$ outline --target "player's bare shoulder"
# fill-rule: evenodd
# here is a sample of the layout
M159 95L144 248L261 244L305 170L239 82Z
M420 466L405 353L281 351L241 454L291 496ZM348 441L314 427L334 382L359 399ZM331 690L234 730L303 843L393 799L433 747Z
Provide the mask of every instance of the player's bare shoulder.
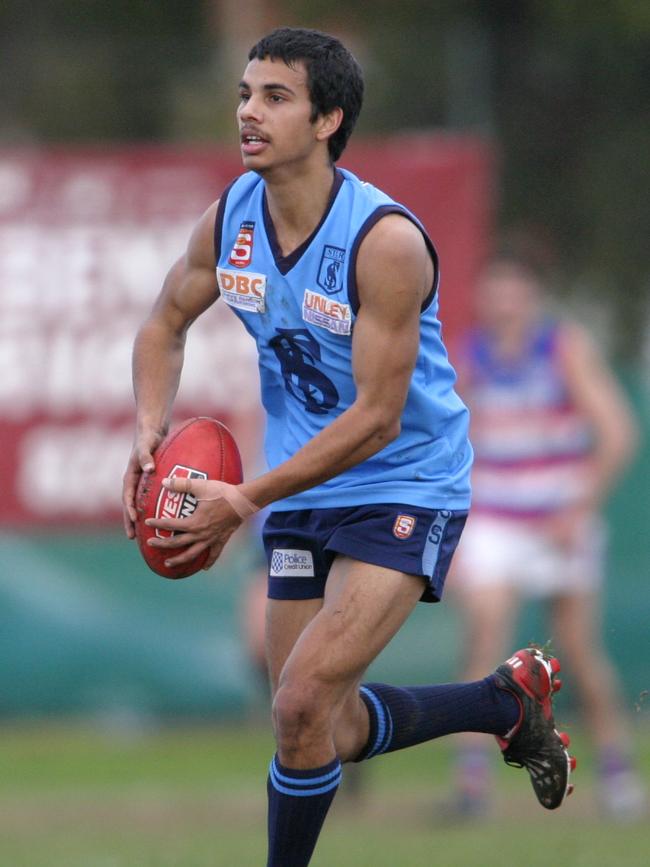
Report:
M214 229L218 200L207 209L194 226L185 252L172 266L168 272L161 291L154 305L153 313L166 319L177 329L183 329L212 304L219 296L216 274L214 243Z
M214 246L214 231L219 199L207 208L196 224L189 239L185 259L185 268L181 291L184 302L194 316L202 312L220 296L216 274L216 258Z
M585 326L572 319L562 319L558 326L557 345L561 364L566 368L570 369L582 366L589 366L600 360L601 355L600 350L593 336Z
M423 301L431 290L434 276L434 266L423 233L411 219L399 213L391 213L380 219L371 229L361 243L357 260L357 279L361 300L363 300L364 290L384 286L394 294L413 297L414 292L419 302Z
M187 249L187 258L189 267L209 269L214 272L215 266L214 231L217 212L220 200L218 199L209 206L196 223L190 237Z

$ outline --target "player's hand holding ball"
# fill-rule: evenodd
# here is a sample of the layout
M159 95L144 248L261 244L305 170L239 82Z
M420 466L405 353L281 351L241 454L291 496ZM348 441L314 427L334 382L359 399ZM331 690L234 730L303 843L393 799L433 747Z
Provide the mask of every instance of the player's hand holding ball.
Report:
M167 578L183 578L210 567L217 559L229 538L245 518L257 511L257 507L246 498L238 487L242 480L241 460L236 443L227 428L218 421L208 418L195 418L187 421L164 439L155 451L153 471L142 473L135 497L135 534L143 557L152 570Z

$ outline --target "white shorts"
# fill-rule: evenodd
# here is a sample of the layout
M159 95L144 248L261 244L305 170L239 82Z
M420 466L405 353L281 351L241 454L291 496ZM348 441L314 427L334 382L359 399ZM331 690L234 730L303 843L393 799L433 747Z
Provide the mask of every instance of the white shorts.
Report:
M570 550L553 544L544 531L518 521L470 513L454 559L454 572L450 585L456 590L466 590L474 587L507 586L523 596L539 598L599 590L604 576L606 531L603 520L596 517L586 525L581 537Z

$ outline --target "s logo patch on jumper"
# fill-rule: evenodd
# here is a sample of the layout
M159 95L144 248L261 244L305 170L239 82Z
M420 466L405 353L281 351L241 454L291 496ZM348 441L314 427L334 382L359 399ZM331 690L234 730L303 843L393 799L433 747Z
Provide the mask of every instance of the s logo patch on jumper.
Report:
M347 335L351 334L351 305L337 302L307 288L304 294L302 309L302 316L303 320L323 328L335 334Z
M396 519L393 528L393 534L399 539L406 539L411 536L415 527L417 519L413 516L404 514L399 514Z
M320 287L328 294L333 294L341 290L342 286L343 265L345 260L345 249L325 244L319 267L317 282Z
M228 263L238 268L248 267L251 264L255 223L251 221L245 221L241 223L238 235L229 257Z
M314 570L313 557L311 552L306 550L290 549L274 549L271 556L270 577L314 577Z
M240 273L217 267L217 281L221 295L226 303L235 308L251 312L265 312L266 275L252 272Z
M156 506L155 515L156 519L181 519L190 517L194 512L199 501L193 494L176 492L161 488ZM181 465L175 465L169 474L168 478L208 479L207 473ZM175 531L156 529L156 536L163 538L168 538L175 535Z

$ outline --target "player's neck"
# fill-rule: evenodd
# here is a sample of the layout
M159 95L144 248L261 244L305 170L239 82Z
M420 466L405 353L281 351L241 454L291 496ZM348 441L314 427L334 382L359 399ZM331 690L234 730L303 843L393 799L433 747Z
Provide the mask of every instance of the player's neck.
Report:
M293 170L290 175L279 176L276 174L265 178L267 204L274 227L277 240L284 255L288 255L310 236L321 220L329 202L334 178L334 167L329 164L313 167L301 172Z
M530 342L532 334L532 323L522 321L510 324L509 327L503 327L494 331L493 336L493 340L497 355L505 359L517 358L521 356L525 351Z

